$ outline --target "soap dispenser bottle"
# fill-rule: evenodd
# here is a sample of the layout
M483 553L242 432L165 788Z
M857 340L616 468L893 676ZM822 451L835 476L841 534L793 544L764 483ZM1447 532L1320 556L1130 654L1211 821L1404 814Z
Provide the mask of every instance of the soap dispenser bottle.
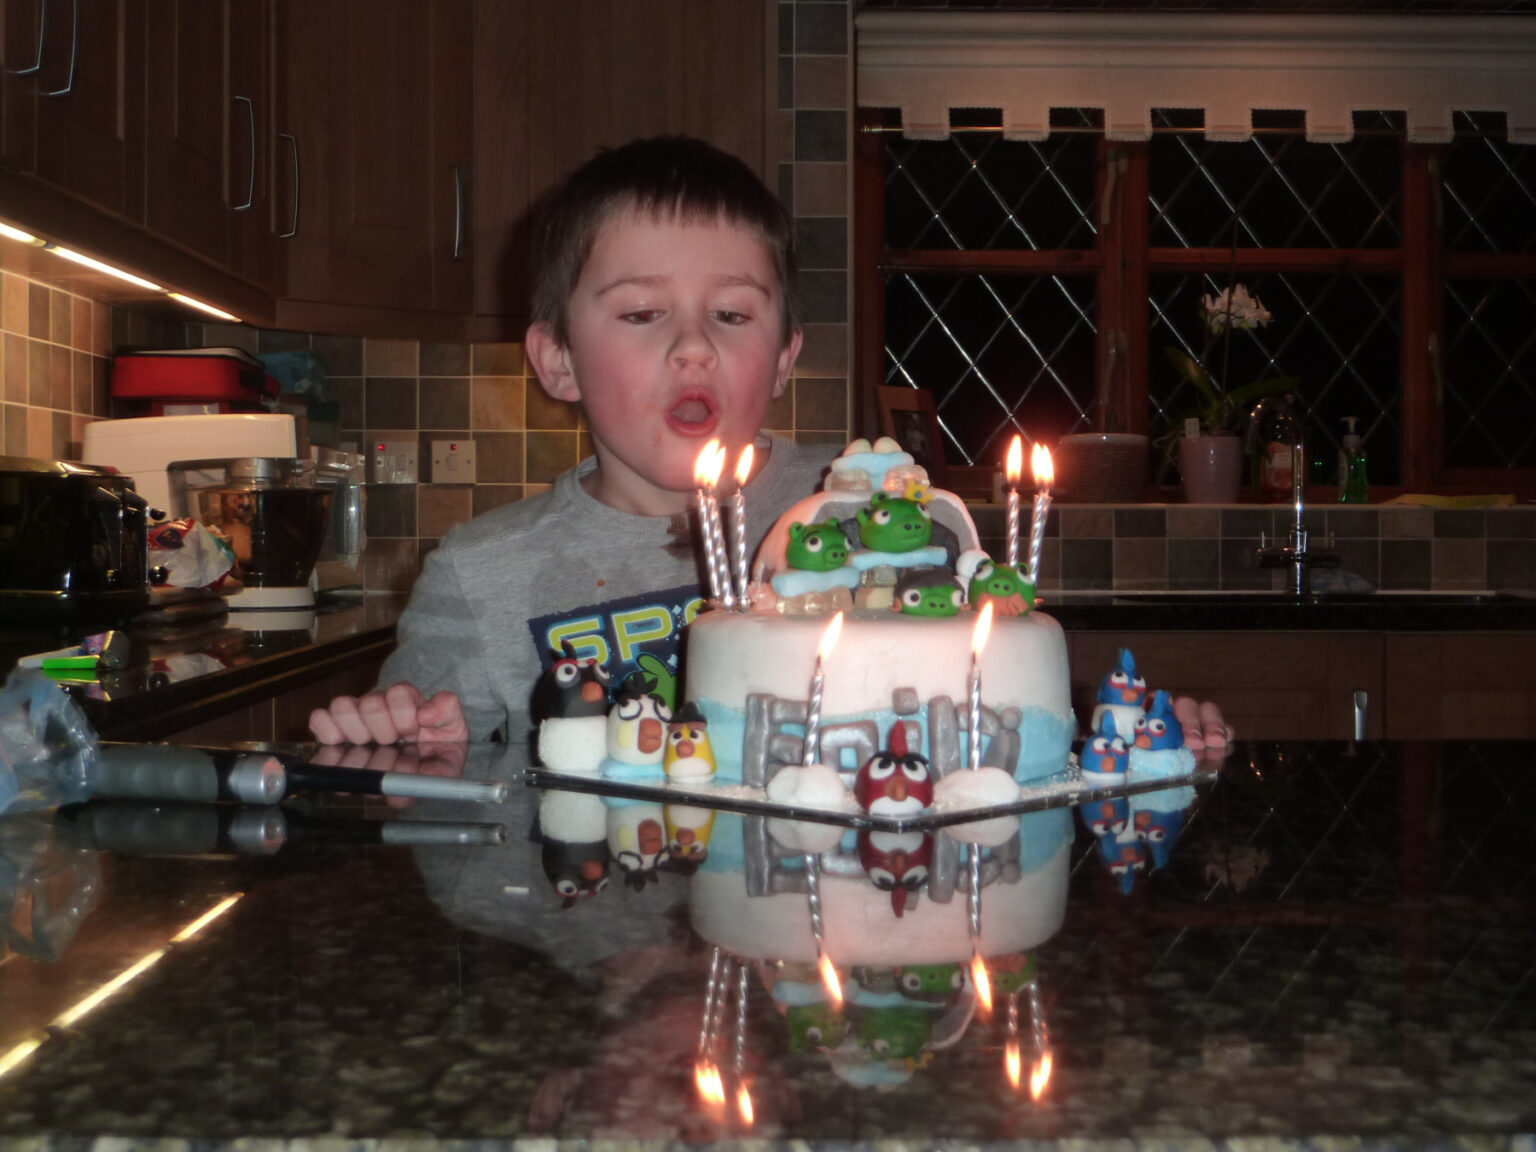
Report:
M1356 431L1357 417L1345 417L1346 428L1339 457L1338 500L1342 503L1364 503L1368 502L1366 460L1362 437Z

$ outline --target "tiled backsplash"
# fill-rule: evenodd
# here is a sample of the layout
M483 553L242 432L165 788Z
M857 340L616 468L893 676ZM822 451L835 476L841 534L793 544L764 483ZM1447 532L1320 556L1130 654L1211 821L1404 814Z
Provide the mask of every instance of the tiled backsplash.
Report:
M107 359L111 345L112 308L8 271L0 273L0 327L3 331L3 350L0 354L0 440L6 454L47 458L66 458L77 455L83 424L107 413Z
M1041 555L1041 589L1263 589L1284 587L1289 570L1258 568L1256 554L1261 535L1283 542L1292 517L1290 506L1052 505ZM1304 515L1313 546L1337 549L1343 570L1383 589L1536 590L1536 505L1470 510L1380 505L1363 507L1313 506ZM972 507L984 548L996 556L1002 554L1006 518L1002 505Z

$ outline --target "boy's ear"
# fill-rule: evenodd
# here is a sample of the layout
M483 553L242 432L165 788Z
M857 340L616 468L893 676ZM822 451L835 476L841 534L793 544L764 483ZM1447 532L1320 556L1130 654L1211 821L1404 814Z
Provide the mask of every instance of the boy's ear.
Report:
M553 399L568 402L580 401L580 392L568 351L561 343L548 323L540 321L530 325L525 336L525 353L545 392Z
M804 339L802 331L797 325L791 333L789 338L779 353L776 369L776 375L772 395L775 400L781 397L785 391Z

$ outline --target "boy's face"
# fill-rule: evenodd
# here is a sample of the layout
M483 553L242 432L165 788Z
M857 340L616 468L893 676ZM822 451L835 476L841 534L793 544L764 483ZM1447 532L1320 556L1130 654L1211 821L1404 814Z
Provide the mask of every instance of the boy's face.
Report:
M800 333L782 342L783 295L768 249L755 232L724 222L690 222L625 213L608 221L599 233L569 302L569 344L561 347L547 325L536 324L528 331L528 354L547 392L557 399L582 401L600 464L589 490L606 504L644 514L667 514L687 505L697 455L707 440L718 437L734 454L756 434L770 400L782 394L800 345Z

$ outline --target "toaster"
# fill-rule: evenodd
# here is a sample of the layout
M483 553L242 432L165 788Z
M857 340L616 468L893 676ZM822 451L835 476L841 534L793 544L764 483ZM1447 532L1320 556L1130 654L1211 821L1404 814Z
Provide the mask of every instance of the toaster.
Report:
M23 457L0 456L0 622L16 624L110 624L124 621L146 608L150 598L147 543L148 503L136 493L132 479L107 468Z

